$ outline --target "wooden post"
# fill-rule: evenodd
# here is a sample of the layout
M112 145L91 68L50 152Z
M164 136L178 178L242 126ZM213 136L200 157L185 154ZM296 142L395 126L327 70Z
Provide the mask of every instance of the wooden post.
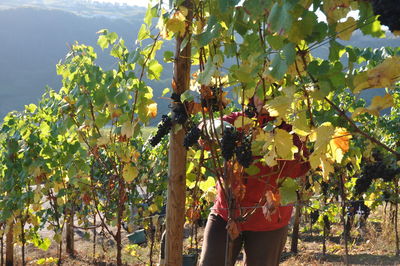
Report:
M10 224L8 229L6 240L6 261L5 265L7 266L11 266L14 265L14 241L13 228L13 224Z
M298 252L298 248L299 230L300 222L302 203L299 198L295 207L295 211L293 227L292 233L291 246L291 252L295 253L296 255Z
M74 207L72 206L67 212L68 218L67 216L66 233L66 252L69 256L73 257L75 256L74 251L74 229L73 225L74 221Z
M169 174L166 219L166 234L165 257L165 265L169 266L176 265L182 265L183 237L183 230L185 214L186 172L186 150L183 145L183 141L185 133L183 129L175 130L172 128L170 135L169 158ZM188 9L188 14L186 18L186 31L184 37L178 33L176 39L176 46L174 67L173 80L172 86L175 93L181 94L189 88L191 60L191 45L190 38L185 47L181 47L184 39L190 37L189 27L191 23L193 14L192 7L192 0L186 0L181 4Z

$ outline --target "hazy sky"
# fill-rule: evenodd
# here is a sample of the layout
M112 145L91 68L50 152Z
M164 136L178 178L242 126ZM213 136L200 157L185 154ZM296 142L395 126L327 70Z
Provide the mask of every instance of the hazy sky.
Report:
M139 6L147 7L149 0L95 0L93 1L99 2L103 2L120 3L125 3L134 5Z

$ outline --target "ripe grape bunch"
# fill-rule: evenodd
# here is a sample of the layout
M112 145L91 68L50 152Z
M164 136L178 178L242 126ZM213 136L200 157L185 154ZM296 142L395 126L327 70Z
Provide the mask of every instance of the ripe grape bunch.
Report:
M173 116L173 120L179 124L183 124L187 121L188 117L184 104L181 101L181 99L180 94L174 93L172 93L171 98L173 100L174 104L172 108Z
M248 168L252 162L251 139L247 137L244 137L241 144L237 147L235 151L237 160L243 167Z
M394 32L395 31L399 31L400 29L400 8L399 1L397 0L372 0L372 4L373 10L375 15L379 15L378 19L381 23L382 24L388 26L390 31Z
M315 224L317 221L319 217L319 215L320 215L318 210L315 210L311 212L310 215L311 220L311 224Z
M222 139L221 143L222 153L222 157L227 161L231 159L233 157L235 149L237 138L237 134L234 128L232 127L225 127L224 130Z
M370 209L367 205L366 207L364 200L360 200L356 201L352 201L350 205L346 207L347 211L347 215L351 217L358 215L364 219L366 220L368 217L370 213Z
M326 215L323 216L324 227L325 227L327 231L330 231L331 227L331 224L328 216Z
M256 116L256 111L257 111L255 106L252 102L248 104L245 110L245 115L250 118L252 118Z
M197 126L193 126L190 131L185 135L183 144L187 150L189 147L193 146L198 140L200 136L201 131L200 130Z
M371 185L373 180L370 176L362 174L361 174L359 178L356 180L355 189L355 193L356 195L360 195L368 190L368 189Z
M400 173L400 169L393 168L388 165L383 161L377 161L372 163L366 164L363 169L361 176L356 180L355 190L358 196L363 193L366 192L371 185L373 180L381 178L386 182L390 182L394 180L395 176Z
M150 144L154 147L162 140L162 138L168 134L172 127L172 118L167 115L163 115L162 118L161 122L158 124L158 128L156 134L149 140Z

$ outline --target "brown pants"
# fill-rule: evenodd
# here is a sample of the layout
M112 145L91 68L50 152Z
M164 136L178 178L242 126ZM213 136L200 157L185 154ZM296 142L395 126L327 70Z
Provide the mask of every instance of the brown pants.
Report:
M250 266L274 266L279 264L280 257L286 241L287 236L288 226L272 231L243 231L238 238L234 240L233 245L232 260L233 266L242 247L244 245L245 257L245 265ZM226 242L227 238L226 221L216 214L210 214L207 223L204 233L203 246L200 261L200 266L225 266L225 261Z

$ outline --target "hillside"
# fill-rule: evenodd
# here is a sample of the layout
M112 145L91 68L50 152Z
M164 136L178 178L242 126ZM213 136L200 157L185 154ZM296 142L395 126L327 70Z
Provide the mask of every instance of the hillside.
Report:
M60 6L52 6L44 8L39 8L41 1L29 1L33 4L20 8L16 8L19 2L30 2L27 0L4 0L0 6L0 35L2 40L0 47L0 119L11 110L21 110L24 105L37 102L47 86L58 90L60 86L60 79L56 74L56 64L68 53L68 46L76 41L96 47L99 57L98 63L105 69L111 68L114 62L112 58L103 54L96 44L97 37L96 33L99 29L106 28L117 33L125 40L128 47L133 48L135 43L134 41L141 24L145 9L138 7L129 7L129 13L133 14L128 20L124 13L120 13L113 5L107 7L116 14L111 18L106 14L107 6L103 6L102 9L79 9L79 6L70 7L59 4L66 1L45 1L51 3L56 2ZM400 38L377 39L367 38L355 33L351 41L346 43L354 46L365 47L400 46ZM163 89L170 86L171 64L164 66L163 80L159 82L151 82L150 84L155 90L156 99L159 103L160 114L167 112L168 100L157 100ZM320 56L326 56L327 52L323 46L314 52ZM173 44L169 43L167 48L173 51Z

